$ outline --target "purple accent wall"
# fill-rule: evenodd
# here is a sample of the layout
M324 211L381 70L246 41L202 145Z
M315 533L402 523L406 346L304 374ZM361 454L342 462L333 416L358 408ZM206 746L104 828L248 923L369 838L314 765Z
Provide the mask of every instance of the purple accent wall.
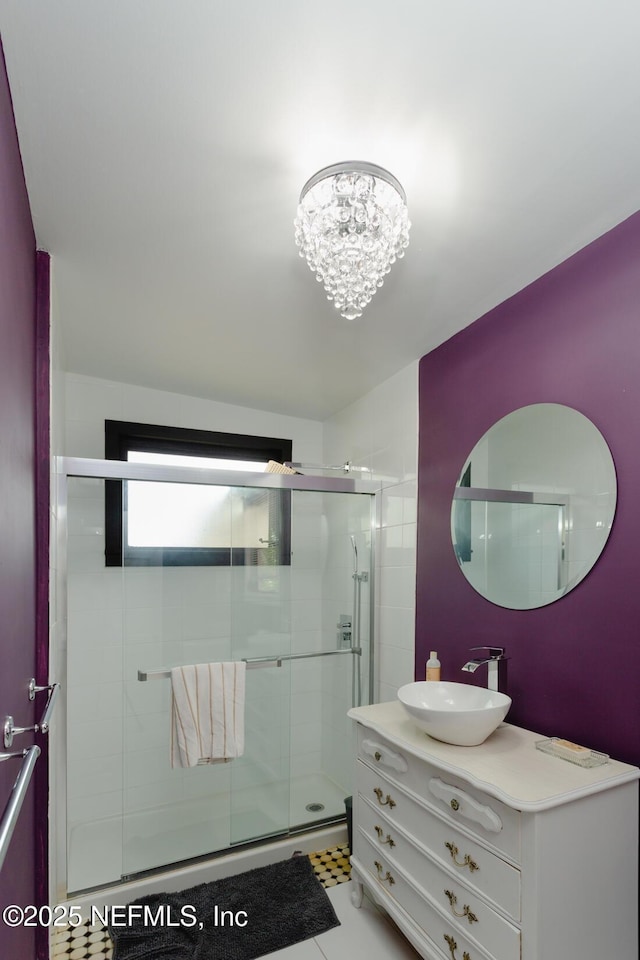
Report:
M35 329L36 273L35 240L15 128L3 54L0 46L0 719L11 713L19 726L35 723L34 710L27 697L27 684L35 672L36 587L35 470ZM34 820L34 787L32 782L0 878L0 908L9 903L27 904L35 901ZM9 928L0 921L0 957L26 958L35 956L34 929ZM19 761L11 760L0 764L0 811L4 808L19 769ZM18 750L32 742L29 737L17 738Z
M38 250L36 258L35 351L35 500L36 547L35 564L36 588L35 661L35 677L37 685L44 686L49 682L49 588L51 456L50 430L51 416L50 391L51 364L50 351L50 258L48 253ZM48 735L39 735L35 739L42 751L34 775L35 822L34 827L36 904L49 903L48 874L49 833L48 828L49 772ZM36 960L46 960L49 956L49 931L44 925L36 928ZM39 715L43 711L47 695L43 690L37 697ZM53 723L58 722L58 717L53 717Z
M504 645L509 655L509 692L514 701L507 721L546 735L564 737L640 765L640 217L637 213L422 358L419 370L419 488L416 633L416 678L422 679L430 648L439 650L443 680L468 681L460 669L473 645ZM610 446L617 472L619 500L611 534L599 561L580 585L560 601L532 611L514 611L495 606L476 593L458 569L450 538L450 503L457 476L475 443L493 423L520 406L550 401L574 407L594 422ZM470 682L486 682L482 667Z

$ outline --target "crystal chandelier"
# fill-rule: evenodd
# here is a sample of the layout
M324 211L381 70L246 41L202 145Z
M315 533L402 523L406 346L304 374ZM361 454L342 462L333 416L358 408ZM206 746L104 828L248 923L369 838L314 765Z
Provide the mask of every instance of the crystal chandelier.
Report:
M403 256L409 241L409 221L404 190L398 181L385 169L371 163L345 162L326 167L311 177L302 189L295 225L295 241L318 281L323 283L329 299L345 319L354 319L360 316L395 261Z

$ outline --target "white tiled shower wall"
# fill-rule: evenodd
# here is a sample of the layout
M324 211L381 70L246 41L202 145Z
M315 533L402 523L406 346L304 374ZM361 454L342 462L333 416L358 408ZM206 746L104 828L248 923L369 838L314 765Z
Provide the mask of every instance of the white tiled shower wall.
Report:
M398 687L414 679L414 647L417 493L418 405L418 361L401 370L354 403L324 423L324 458L327 463L341 463L348 460L356 465L368 467L373 478L382 484L376 548L375 592L376 674L376 699L382 701L395 699Z
M289 437L294 441L294 460L335 463L346 461L369 467L374 478L383 482L376 553L377 700L394 698L397 687L413 678L417 427L417 363L409 366L324 424L72 374L59 377L58 398L64 387L64 430L58 428L55 450L69 456L104 457L104 418L141 421L188 427ZM95 815L97 804L106 817L122 808L122 735L130 746L135 743L135 709L126 710L124 721L132 730L115 730L122 719L120 708L119 679L111 675L123 658L108 643L122 635L123 623L142 634L128 638L142 644L150 639L148 619L154 606L146 601L157 585L150 582L159 571L129 571L139 575L125 587L114 570L115 605L111 611L91 605L91 563L86 534L92 527L91 510L101 510L84 489L85 533L70 532L73 539L70 593L70 630L79 630L87 639L80 662L70 665L68 699L88 717L87 723L72 732L76 762L70 777L70 810L79 822ZM339 684L347 682L344 670L337 674L338 658L313 671L300 662L301 679L309 685L293 698L292 774L315 765L320 750L326 767L336 769L336 778L350 767L349 749L334 706L344 707ZM321 618L318 598L309 597L303 570L293 584L292 618L301 617L295 633L303 647L314 643L314 617ZM158 797L159 786L155 765L133 751L127 762L136 776L126 806ZM318 700L312 714L322 716L323 739L311 736L310 707ZM161 656L149 646L131 651L131 656ZM129 678L138 697L143 685ZM57 403L53 417L60 417L62 404ZM341 562L349 569L351 557L343 556ZM144 696L154 695L151 683ZM197 629L191 641L197 643Z

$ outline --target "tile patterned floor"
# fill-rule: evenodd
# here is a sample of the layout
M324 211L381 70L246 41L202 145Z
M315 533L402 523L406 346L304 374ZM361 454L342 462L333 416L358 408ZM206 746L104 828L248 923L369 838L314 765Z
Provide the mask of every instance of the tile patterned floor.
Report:
M97 926L91 929L85 925L57 930L53 935L51 955L54 960L85 960L89 958L93 960L111 960L113 953L113 947L106 928Z
M309 855L315 873L324 887L330 887L349 880L351 868L349 849L347 844L326 849L318 853L313 853Z
M52 960L111 960L113 953L113 947L106 928L99 926L89 927L83 924L76 927L59 928L52 933ZM341 845L308 855L320 883L327 888L349 881L351 870L348 845Z

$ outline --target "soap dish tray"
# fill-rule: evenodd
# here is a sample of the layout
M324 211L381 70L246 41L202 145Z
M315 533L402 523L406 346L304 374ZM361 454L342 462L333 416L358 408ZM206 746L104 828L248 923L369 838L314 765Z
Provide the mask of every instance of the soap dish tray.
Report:
M592 750L586 752L582 749L575 755L571 755L571 751L566 748L560 747L557 743L558 738L551 738L535 742L535 747L542 752L568 761L584 768L593 768L607 763L610 759L609 755Z

